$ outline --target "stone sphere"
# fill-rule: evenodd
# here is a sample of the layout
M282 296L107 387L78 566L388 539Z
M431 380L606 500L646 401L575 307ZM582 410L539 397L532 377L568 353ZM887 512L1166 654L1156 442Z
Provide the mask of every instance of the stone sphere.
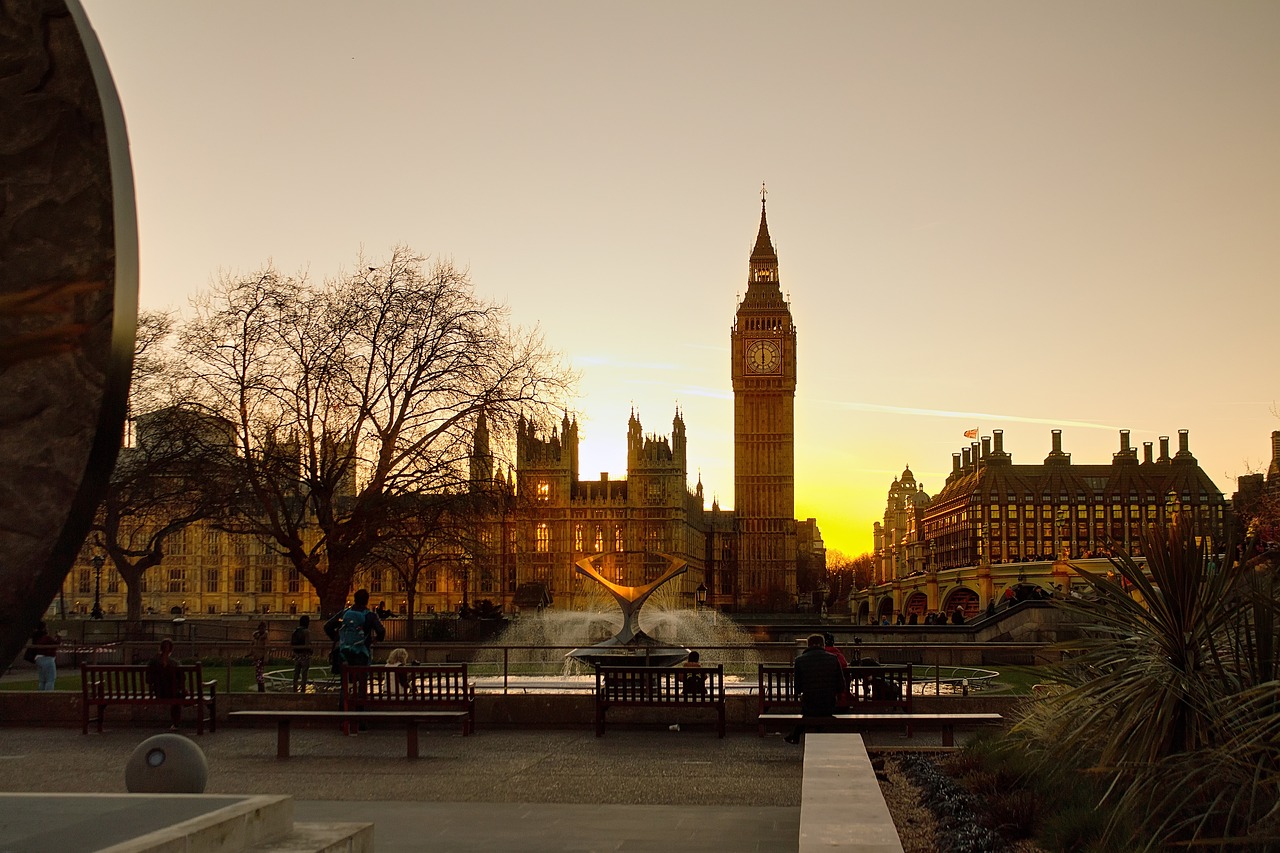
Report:
M167 733L153 736L143 741L133 752L127 764L125 774L126 788L131 793L160 793L199 794L204 792L208 775L208 765L204 753L191 739L177 734Z

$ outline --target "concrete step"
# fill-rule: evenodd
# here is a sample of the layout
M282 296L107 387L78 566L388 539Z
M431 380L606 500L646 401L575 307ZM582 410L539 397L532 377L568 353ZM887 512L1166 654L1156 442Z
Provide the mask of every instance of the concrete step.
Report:
M326 822L322 823L296 823L291 832L281 837L260 843L245 849L245 853L372 853L374 849L374 839L373 823L351 823Z
M219 853L245 850L270 839L283 837L293 830L293 799L284 795L258 795L242 797L208 797L212 801L230 800L229 804L192 818L179 821L108 848L109 853L148 853L178 849L202 853ZM196 798L202 795L166 795L171 798Z

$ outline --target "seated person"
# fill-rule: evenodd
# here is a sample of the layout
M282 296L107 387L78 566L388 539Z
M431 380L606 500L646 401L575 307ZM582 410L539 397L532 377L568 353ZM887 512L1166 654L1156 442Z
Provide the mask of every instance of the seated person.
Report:
M706 696L705 675L692 673L685 676L682 686L682 691L685 696ZM700 668L700 653L692 650L682 667L689 668Z
M146 681L153 695L158 698L185 698L183 674L176 662L172 660L173 640L165 637L160 643L158 654L146 664ZM171 731L178 729L181 713L181 706L173 703L170 707L171 719Z

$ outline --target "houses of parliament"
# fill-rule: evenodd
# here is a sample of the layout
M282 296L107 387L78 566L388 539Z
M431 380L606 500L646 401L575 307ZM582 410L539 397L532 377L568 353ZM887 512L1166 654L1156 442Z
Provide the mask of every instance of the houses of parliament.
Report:
M730 326L730 369L734 406L734 508L706 507L701 479L690 489L685 422L677 407L669 435L646 433L635 410L626 424L626 479L580 478L578 424L567 414L549 433L522 419L516 429L514 471L498 468L483 413L475 425L470 461L471 488L488 492L496 509L479 523L479 548L440 562L419 580L414 611L447 611L485 599L508 610L547 607L577 610L595 599L594 583L575 572L575 561L598 554L597 567L613 581L639 585L664 571L667 555L687 561L688 571L662 588L680 606L702 603L728 611L791 610L796 606L798 567L808 567L817 578L825 568L825 554L816 521L794 519L794 398L797 380L797 330L780 286L779 267L762 198L758 232L749 257L747 287ZM154 613L315 613L319 602L309 584L269 545L198 522L171 537L164 560L144 577L143 606ZM399 575L389 569L368 569L356 580L395 613L408 605ZM63 597L67 611L85 613L92 602L91 554L86 553L64 582ZM123 613L125 589L110 567L102 576L102 606L107 613Z

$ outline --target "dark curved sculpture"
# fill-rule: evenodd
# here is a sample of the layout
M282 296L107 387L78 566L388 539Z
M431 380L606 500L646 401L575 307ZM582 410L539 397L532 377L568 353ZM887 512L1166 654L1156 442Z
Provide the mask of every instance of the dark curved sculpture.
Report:
M668 561L668 568L657 580L642 586L625 586L604 579L594 565L604 554L582 558L575 563L577 572L595 580L613 595L623 613L623 625L614 637L589 647L571 650L566 656L589 664L634 664L643 660L654 666L668 666L680 663L688 658L689 649L670 647L644 633L639 627L638 617L641 607L654 591L673 578L687 572L686 560L666 554L658 554Z
M103 54L78 0L32 0L0 5L0 181L0 472L0 613L0 668L11 662L55 595L78 555L114 465L123 434L137 311L138 264L133 182L123 115Z

